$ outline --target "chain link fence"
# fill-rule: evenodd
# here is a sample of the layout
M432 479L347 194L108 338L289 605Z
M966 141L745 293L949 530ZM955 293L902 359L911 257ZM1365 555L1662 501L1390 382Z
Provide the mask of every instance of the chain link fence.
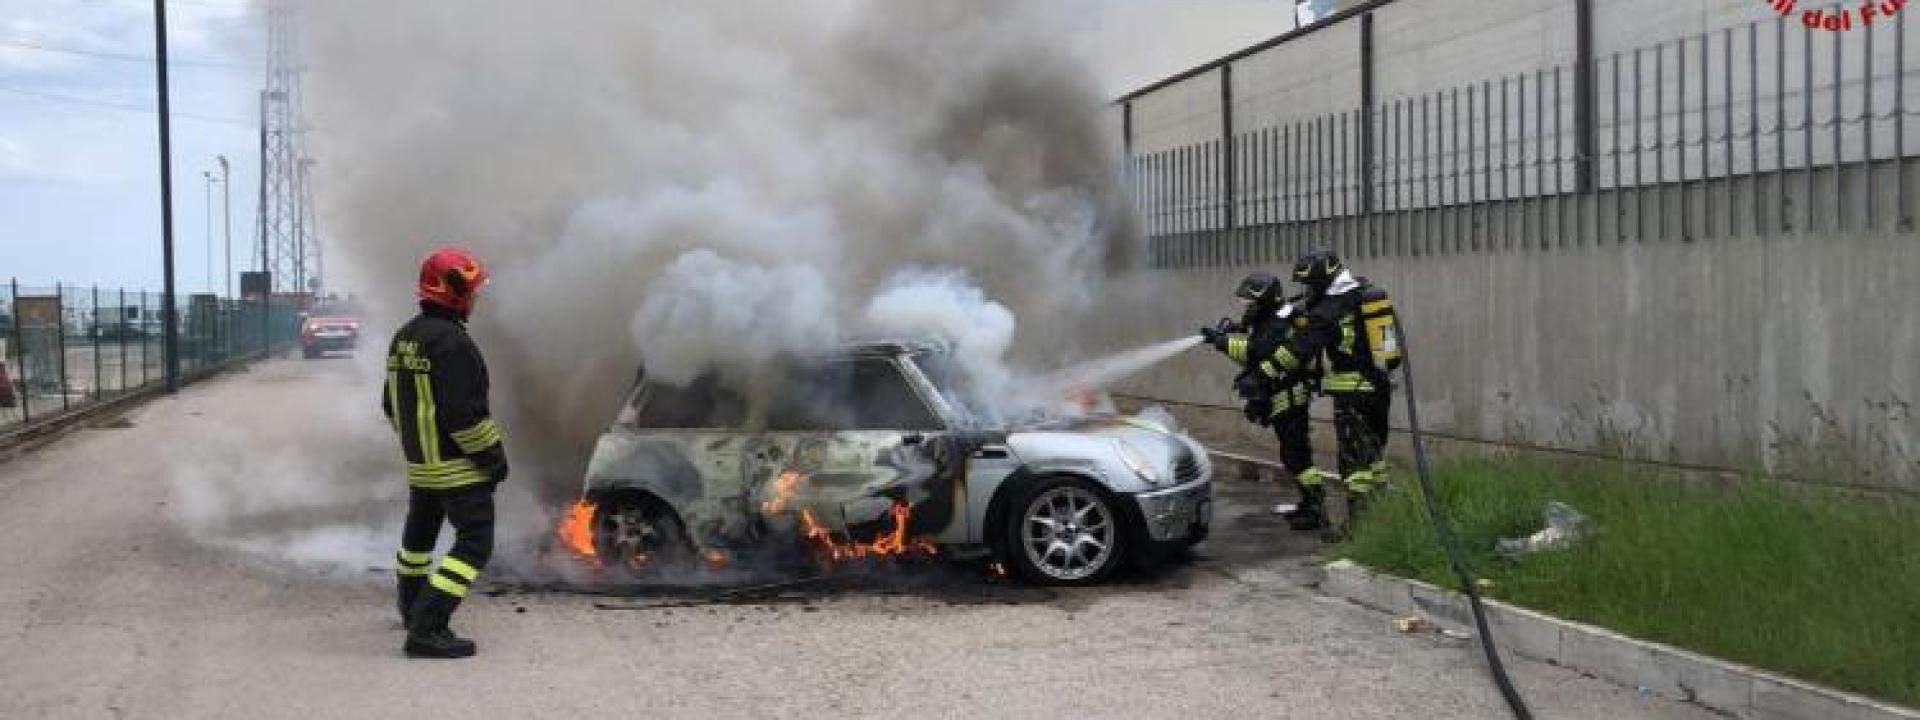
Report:
M17 280L0 287L0 434L165 383L164 294L155 292L57 283L51 286L22 285ZM294 303L276 298L263 309L261 301L220 298L212 294L180 295L176 304L178 368L183 383L200 379L237 362L261 357L295 342L298 318Z

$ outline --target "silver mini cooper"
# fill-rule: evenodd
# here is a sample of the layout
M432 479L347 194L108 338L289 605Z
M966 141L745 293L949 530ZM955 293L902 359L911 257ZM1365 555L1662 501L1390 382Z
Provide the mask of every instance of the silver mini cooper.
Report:
M1030 581L1060 585L1095 584L1127 562L1148 561L1206 538L1212 513L1211 465L1201 445L1158 421L1110 414L982 427L951 393L949 355L934 344L885 342L852 345L825 357L779 364L744 393L709 375L681 387L638 378L616 422L598 439L585 480L585 497L593 506L593 546L603 565L628 568L793 549L842 557L940 551L958 558L1004 561Z

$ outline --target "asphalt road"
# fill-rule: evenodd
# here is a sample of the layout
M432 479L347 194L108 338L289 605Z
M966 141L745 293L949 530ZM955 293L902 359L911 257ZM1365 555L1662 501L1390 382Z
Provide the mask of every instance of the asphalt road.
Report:
M399 484L380 461L352 460L388 441L347 361L282 361L201 385L133 412L130 426L84 430L0 470L0 717L258 718L263 717L559 717L608 712L641 717L1103 717L1497 718L1506 715L1471 644L1438 636L1396 634L1390 617L1320 595L1311 587L1314 544L1286 532L1263 511L1272 489L1243 481L1224 485L1216 534L1191 560L1105 588L1055 592L994 583L972 567L909 568L890 580L831 583L780 602L635 610L596 609L606 598L550 593L509 593L476 598L456 617L456 627L481 643L482 655L469 661L431 662L402 659L387 575L367 568L386 564ZM1709 714L1549 666L1516 660L1511 667L1540 718L1707 718Z

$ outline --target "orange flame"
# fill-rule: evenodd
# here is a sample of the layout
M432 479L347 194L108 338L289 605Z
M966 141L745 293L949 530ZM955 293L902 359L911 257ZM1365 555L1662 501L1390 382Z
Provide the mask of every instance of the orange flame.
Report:
M798 487L807 477L803 474L794 470L787 470L776 477L772 484L771 496L762 505L763 514L771 516L780 514L785 511Z
M889 511L894 523L892 529L869 542L838 538L815 518L809 509L801 508L800 519L805 536L816 544L832 561L840 561L880 557L890 557L910 554L933 555L937 553L937 546L924 538L909 538L907 534L911 518L911 508L906 502L896 502Z
M585 558L597 559L593 541L592 524L595 505L584 499L579 499L571 506L556 529L556 534L560 542L575 553Z

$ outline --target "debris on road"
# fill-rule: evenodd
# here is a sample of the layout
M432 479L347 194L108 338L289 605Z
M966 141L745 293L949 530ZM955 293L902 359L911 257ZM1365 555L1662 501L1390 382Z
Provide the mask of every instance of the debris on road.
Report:
M1416 616L1407 616L1395 620L1393 626L1396 631L1405 634L1418 634L1427 632L1433 629L1431 622L1422 617Z
M1527 537L1501 539L1496 544L1496 552L1507 559L1516 559L1536 553L1563 550L1580 540L1586 533L1587 517L1561 501L1548 501L1543 510L1544 528Z

